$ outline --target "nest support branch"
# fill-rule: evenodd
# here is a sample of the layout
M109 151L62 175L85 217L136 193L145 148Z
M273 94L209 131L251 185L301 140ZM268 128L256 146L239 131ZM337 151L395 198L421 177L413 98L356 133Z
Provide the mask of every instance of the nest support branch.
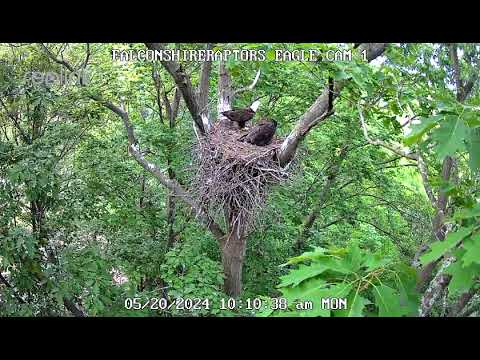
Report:
M198 169L192 188L198 200L211 217L226 224L227 232L237 231L239 237L247 234L257 223L258 217L265 204L269 188L288 179L288 173L279 163L276 154L283 140L275 137L268 146L257 146L237 140L249 129L241 130L226 126L224 122L217 122L205 138L197 144L198 147L195 152Z

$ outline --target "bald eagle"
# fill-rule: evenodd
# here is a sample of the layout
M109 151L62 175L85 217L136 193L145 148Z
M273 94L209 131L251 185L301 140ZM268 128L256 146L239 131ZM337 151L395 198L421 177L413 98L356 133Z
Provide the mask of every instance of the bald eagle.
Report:
M268 145L271 141L276 130L277 124L276 120L271 120L263 119L246 134L239 138L238 140L247 142L251 144L259 146L263 146Z
M236 122L239 124L239 128L242 129L245 127L246 122L247 122L253 118L259 105L259 101L257 99L249 108L239 109L235 109L227 111L222 112L221 114L228 118L231 121Z

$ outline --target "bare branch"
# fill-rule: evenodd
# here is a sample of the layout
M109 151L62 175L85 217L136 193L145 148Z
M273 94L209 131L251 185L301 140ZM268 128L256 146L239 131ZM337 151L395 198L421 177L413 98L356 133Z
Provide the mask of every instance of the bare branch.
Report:
M430 185L429 180L428 173L428 169L421 154L418 151L417 156L417 166L420 174L422 178L422 182L426 193L433 207L436 207L437 200Z
M5 110L6 112L8 117L12 120L15 127L19 132L21 136L26 144L30 144L31 140L29 136L28 136L20 125L16 116L13 115L8 109L8 108L1 98L0 99L0 103Z
M63 299L64 305L74 316L79 317L87 317L87 314L70 300L66 298Z
M177 117L180 103L181 99L181 92L176 88L174 96L173 104L172 109L172 121L174 121Z
M297 239L294 245L295 249L303 249L306 241L315 222L319 215L321 210L329 199L331 194L331 189L335 182L340 170L341 166L347 155L349 150L350 150L346 144L341 149L339 156L335 159L332 165L328 175L327 180L321 191L318 199L313 209L305 219L303 223L303 228L301 233Z
M461 78L460 67L458 57L457 48L456 44L451 43L453 44L449 44L449 52L452 63L453 69L453 74L455 82L457 93L457 100L460 100L463 96L463 86Z
M445 287L448 286L451 276L444 273L444 271L451 263L455 261L455 258L449 255L442 263L438 272L434 278L430 283L421 300L421 304L419 312L419 317L428 317L434 305L441 295Z
M472 288L468 291L463 293L460 297L457 302L450 311L448 315L450 317L459 316L465 308L470 301L479 290L479 289Z
M88 62L90 58L91 53L90 50L90 44L88 43L86 43L86 55L81 67L85 69L88 64Z

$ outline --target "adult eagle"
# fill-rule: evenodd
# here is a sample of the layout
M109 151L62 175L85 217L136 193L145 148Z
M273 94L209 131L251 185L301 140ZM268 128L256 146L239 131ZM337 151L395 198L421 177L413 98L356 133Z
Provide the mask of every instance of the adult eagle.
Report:
M238 140L247 142L251 144L259 146L263 146L268 145L271 141L276 130L277 126L277 122L274 120L269 120L263 119L246 134L239 138Z
M241 129L245 127L246 122L247 122L253 118L259 105L259 101L257 99L249 108L239 109L235 109L227 111L222 112L221 114L228 118L231 121L236 122L239 124L239 128Z

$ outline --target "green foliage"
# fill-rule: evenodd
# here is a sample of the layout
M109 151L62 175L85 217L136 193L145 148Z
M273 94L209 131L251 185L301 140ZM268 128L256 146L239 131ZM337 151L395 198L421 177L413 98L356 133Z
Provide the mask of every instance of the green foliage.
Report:
M421 256L420 261L425 265L431 262L436 260L445 254L449 250L453 248L460 242L467 237L471 235L472 231L472 228L462 228L457 231L452 233L449 233L447 237L444 241L440 241L433 244L429 252Z
M223 281L223 273L219 263L208 258L207 254L197 251L199 250L190 245L177 246L165 255L165 261L161 266L160 270L162 279L166 285L166 289L169 301L175 301L175 299L208 299L210 303L210 309L202 306L198 309L188 309L182 310L172 306L171 315L191 316L200 315L218 315L220 311L219 307L221 298L226 297L222 291Z
M419 296L415 291L416 275L415 270L404 264L360 248L354 241L348 248L316 248L312 251L290 259L284 266L296 265L288 274L281 277L281 282L278 286L281 296L288 301L288 310L278 310L270 312L269 316L301 316L314 317L318 316L327 317L331 316L342 317L375 316L415 316L418 308ZM339 299L346 300L346 306L331 309L329 304L335 305ZM305 304L312 304L312 309L305 309Z
M278 135L284 138L321 94L330 76L342 83L342 92L335 100L335 113L309 132L299 147L290 181L271 190L257 227L249 234L243 272L243 299L259 297L273 304L273 298L286 297L292 303L288 310L265 311L263 316L416 316L419 296L414 292L415 274L409 266L420 245L432 242L432 223L436 208L425 194L423 180L415 164L382 147L367 144L357 119L356 103L362 103L371 138L390 143L403 144L423 155L434 194L446 193L449 198L446 220L452 229L444 241L432 243L431 250L421 257L423 264L452 255L457 259L445 271L452 276L449 286L451 298L477 286L480 269L479 206L480 130L478 83L462 104L456 100L455 78L448 48L445 44L390 44L381 61L369 64L356 55L351 61L274 61L275 50L340 50L352 48L352 44L270 43L215 44L215 49L265 50L265 61L226 61L234 89L247 87L259 69L262 73L254 89L237 94L233 106L243 107L261 96L261 105L255 119L266 116L278 120ZM174 207L169 219L170 192L132 159L128 152L124 124L114 113L88 97L99 94L116 105L124 104L144 155L189 191L193 174L192 148L196 140L189 112L182 99L174 124L167 117L167 109L152 80L152 72L157 70L168 99L173 101L176 85L162 65L139 61L123 62L111 60L111 49L144 50L144 44L90 44L91 55L87 68L91 80L88 86L35 83L27 79L32 72L58 72L66 69L49 58L39 44L0 45L0 272L14 287L0 284L0 316L70 316L64 305L65 298L74 301L91 316L252 316L251 311L219 309L223 282L220 254L215 238L197 222L194 213L177 197L171 197ZM210 299L211 309L181 310L126 309L125 299L136 299L143 305L153 298L167 299L170 304L178 298ZM459 44L461 80L465 84L478 69L478 49L476 44ZM78 66L85 60L86 44L47 44L51 51ZM212 64L208 109L212 120L217 116L218 61ZM332 311L321 308L321 298L330 296L347 298L347 309ZM305 244L316 249L302 254L294 245L305 229L305 220L316 210L316 219L305 234ZM201 62L194 61L181 63L195 88L199 85ZM442 159L454 155L456 169L450 181L442 181ZM166 44L169 49L204 50L205 44ZM314 310L295 309L293 304L311 300ZM129 280L121 284L113 282L113 268ZM345 159L339 160L344 145L349 147ZM321 203L325 188L331 179L331 187Z

